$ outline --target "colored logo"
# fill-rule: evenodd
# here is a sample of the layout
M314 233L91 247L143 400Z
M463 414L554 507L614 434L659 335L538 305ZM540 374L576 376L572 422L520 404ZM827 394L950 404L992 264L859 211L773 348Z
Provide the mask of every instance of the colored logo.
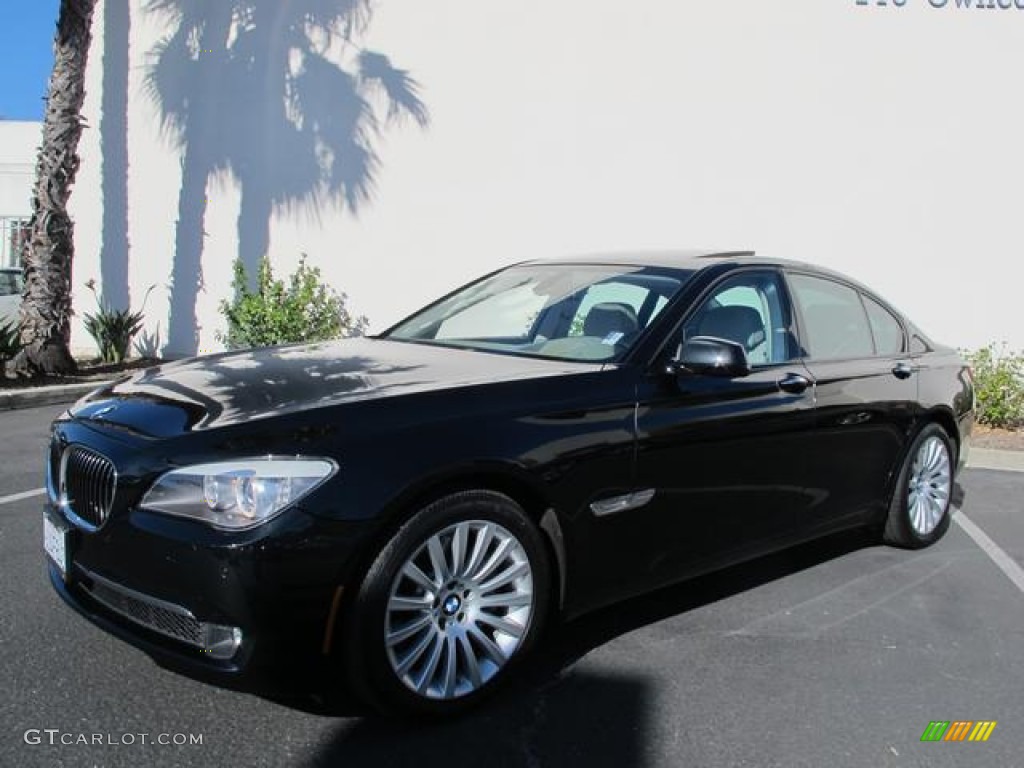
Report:
M984 742L988 740L997 725L997 721L931 721L920 738L921 742L954 741L959 742L966 741Z

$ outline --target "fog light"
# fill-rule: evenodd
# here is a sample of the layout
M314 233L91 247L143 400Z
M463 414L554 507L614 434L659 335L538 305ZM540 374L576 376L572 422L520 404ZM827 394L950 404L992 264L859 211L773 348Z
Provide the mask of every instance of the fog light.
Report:
M215 659L226 660L233 657L242 643L243 635L240 628L228 626L204 623L202 626L204 642L203 653Z

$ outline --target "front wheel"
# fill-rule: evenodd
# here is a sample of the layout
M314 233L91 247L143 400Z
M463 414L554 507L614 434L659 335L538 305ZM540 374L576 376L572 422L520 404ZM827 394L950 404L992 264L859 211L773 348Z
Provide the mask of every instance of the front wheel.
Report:
M470 491L450 495L424 508L404 525L378 555L363 581L351 618L353 659L360 659L351 669L365 695L383 711L443 714L463 709L493 689L511 665L538 637L548 605L549 565L542 536L517 503L504 495L487 491Z
M950 523L950 508L953 486L953 451L949 436L938 424L930 423L919 432L912 443L903 464L890 507L883 535L885 543L908 548L920 548L930 545L942 537Z

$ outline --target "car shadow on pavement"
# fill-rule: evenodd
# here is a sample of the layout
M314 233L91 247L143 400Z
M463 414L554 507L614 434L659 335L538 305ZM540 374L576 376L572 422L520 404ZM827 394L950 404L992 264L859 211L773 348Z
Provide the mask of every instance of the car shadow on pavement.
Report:
M477 710L456 719L410 723L370 717L343 720L307 765L312 768L331 766L450 766L644 765L649 716L656 682L647 677L648 672L605 674L573 667L593 650L629 632L740 593L878 543L867 531L836 535L702 577L603 609L550 630L536 651L523 663L503 692ZM689 719L693 713L679 712L680 720Z
M306 765L315 768L333 766L434 766L480 768L550 765L601 765L634 766L642 764L640 757L649 738L645 731L650 683L641 678L584 673L560 676L531 687L519 681L504 695L457 719L416 723L366 719L344 722Z

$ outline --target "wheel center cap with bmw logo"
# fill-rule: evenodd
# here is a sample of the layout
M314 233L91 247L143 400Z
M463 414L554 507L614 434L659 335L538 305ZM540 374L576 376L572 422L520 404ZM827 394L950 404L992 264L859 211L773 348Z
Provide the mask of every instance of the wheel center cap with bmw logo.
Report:
M443 612L448 616L452 616L456 614L461 607L461 601L459 597L455 595L450 595L443 601L442 608Z

